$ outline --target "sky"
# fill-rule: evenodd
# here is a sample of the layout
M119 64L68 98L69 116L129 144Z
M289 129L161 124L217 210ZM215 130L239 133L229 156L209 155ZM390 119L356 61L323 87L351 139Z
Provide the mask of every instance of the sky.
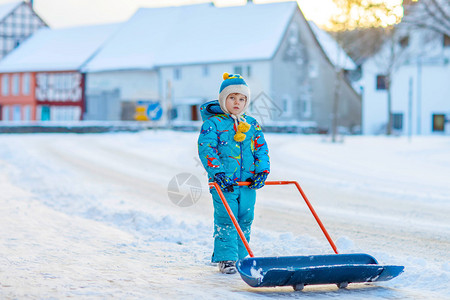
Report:
M40 16L50 27L55 28L104 23L108 23L125 21L134 14L136 10L141 7L175 6L211 2L206 0L103 0L34 0L34 6L36 11ZM335 8L332 0L298 0L300 7L308 20L312 20L319 25L324 25L333 12ZM243 5L247 0L217 0L213 2L218 6L237 5ZM254 0L255 3L283 2L283 0ZM14 0L0 0L0 4L11 2Z

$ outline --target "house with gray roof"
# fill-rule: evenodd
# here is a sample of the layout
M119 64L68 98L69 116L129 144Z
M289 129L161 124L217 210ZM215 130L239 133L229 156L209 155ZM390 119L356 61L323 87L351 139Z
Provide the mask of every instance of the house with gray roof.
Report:
M130 120L140 116L146 119L164 123L171 121L175 124L199 121L198 107L205 102L217 98L223 72L238 73L245 78L252 91L252 103L251 112L266 126L277 124L300 126L306 124L326 131L330 127L335 89L335 80L340 80L339 125L350 129L361 125L361 99L346 78L337 78L333 61L318 40L317 36L305 19L296 2L281 3L261 4L249 3L243 6L219 7L209 4L156 8L141 8L103 45L96 54L82 69L86 76L87 111L84 119L97 120Z
M160 125L197 126L201 123L198 107L205 102L217 98L223 72L238 73L244 76L252 91L250 112L266 127L280 128L288 126L296 130L307 127L326 132L331 126L336 87L339 86L338 125L351 131L361 124L361 99L346 78L337 76L337 69L351 69L355 66L329 35L306 21L296 2L282 2L267 4L248 4L243 6L219 7L209 4L155 8L140 8L128 21L116 26L79 27L68 29L42 30L20 46L0 63L0 76L14 78L14 83L4 84L5 93L0 100L2 120L138 120L155 122ZM18 90L18 85L30 87L22 91ZM341 63L336 53L345 58Z

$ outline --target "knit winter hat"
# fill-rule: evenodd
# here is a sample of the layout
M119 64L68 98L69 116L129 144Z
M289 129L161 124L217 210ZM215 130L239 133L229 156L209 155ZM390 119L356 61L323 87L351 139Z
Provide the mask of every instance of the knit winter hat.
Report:
M224 81L222 83L220 87L219 98L219 102L221 109L227 114L231 113L227 110L225 102L229 94L235 93L239 93L244 95L248 98L245 105L240 115L242 115L247 109L250 103L250 90L247 84L244 80L242 76L238 74L234 74L224 73L223 76Z

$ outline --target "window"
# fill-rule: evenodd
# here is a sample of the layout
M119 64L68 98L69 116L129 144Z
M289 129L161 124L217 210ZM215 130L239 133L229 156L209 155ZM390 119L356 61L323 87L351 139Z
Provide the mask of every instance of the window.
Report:
M392 114L392 128L396 130L402 130L403 128L403 114L401 113L396 113Z
M18 95L19 93L20 76L19 74L14 74L12 77L12 95Z
M301 100L301 104L302 114L304 118L308 118L311 117L312 113L312 105L311 96L308 94L303 95L303 96Z
M242 75L242 66L235 66L234 69L234 74L238 74Z
M409 36L406 36L404 37L399 40L399 43L402 48L406 48L409 44Z
M24 105L24 116L23 120L26 121L30 121L31 119L31 107L30 105L26 105L25 107Z
M64 80L66 75L64 74L60 74L52 76L54 81L54 87L55 89L60 91L64 90Z
M251 67L249 64L247 67L247 77L250 78L251 76Z
M180 80L182 75L181 74L181 69L179 68L175 68L174 71L174 79L176 80Z
M386 90L388 86L387 77L384 75L377 75L376 80L376 89L379 90Z
M293 111L292 103L291 98L287 95L286 95L282 98L281 103L282 107L281 107L283 115L286 116L291 116Z
M206 64L204 67L203 65L203 77L205 77L209 76L209 68Z
M7 121L11 120L10 119L10 107L8 106L3 106L2 109L2 120Z
M317 61L311 61L309 65L309 77L312 78L317 78L319 74L319 69Z
M30 74L29 73L25 73L23 74L22 83L22 93L25 95L29 95L30 93L30 82L31 82L30 78Z
M7 74L3 74L2 79L2 95L5 96L9 95L9 75Z
M21 106L19 105L14 105L13 108L13 121L21 121L22 117L21 119Z
M433 128L432 131L435 132L443 132L445 127L445 115L443 114L433 114L432 117L433 122L432 127Z
M450 47L450 37L449 35L445 35L444 33L443 40L443 46L446 47Z

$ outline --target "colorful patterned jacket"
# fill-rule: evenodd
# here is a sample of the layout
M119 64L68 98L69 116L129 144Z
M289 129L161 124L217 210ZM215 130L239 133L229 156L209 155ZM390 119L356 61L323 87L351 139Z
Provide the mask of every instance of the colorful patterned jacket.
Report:
M215 173L223 172L229 177L238 181L245 181L256 173L265 172L270 173L270 165L268 153L268 147L260 126L254 118L244 114L244 118L252 126L246 134L245 140L241 142L237 142L233 139L236 132L236 126L233 118L222 111L217 100L203 104L200 109L201 115L204 122L202 126L200 135L198 141L198 150L201 161L209 176L209 181L213 181Z

